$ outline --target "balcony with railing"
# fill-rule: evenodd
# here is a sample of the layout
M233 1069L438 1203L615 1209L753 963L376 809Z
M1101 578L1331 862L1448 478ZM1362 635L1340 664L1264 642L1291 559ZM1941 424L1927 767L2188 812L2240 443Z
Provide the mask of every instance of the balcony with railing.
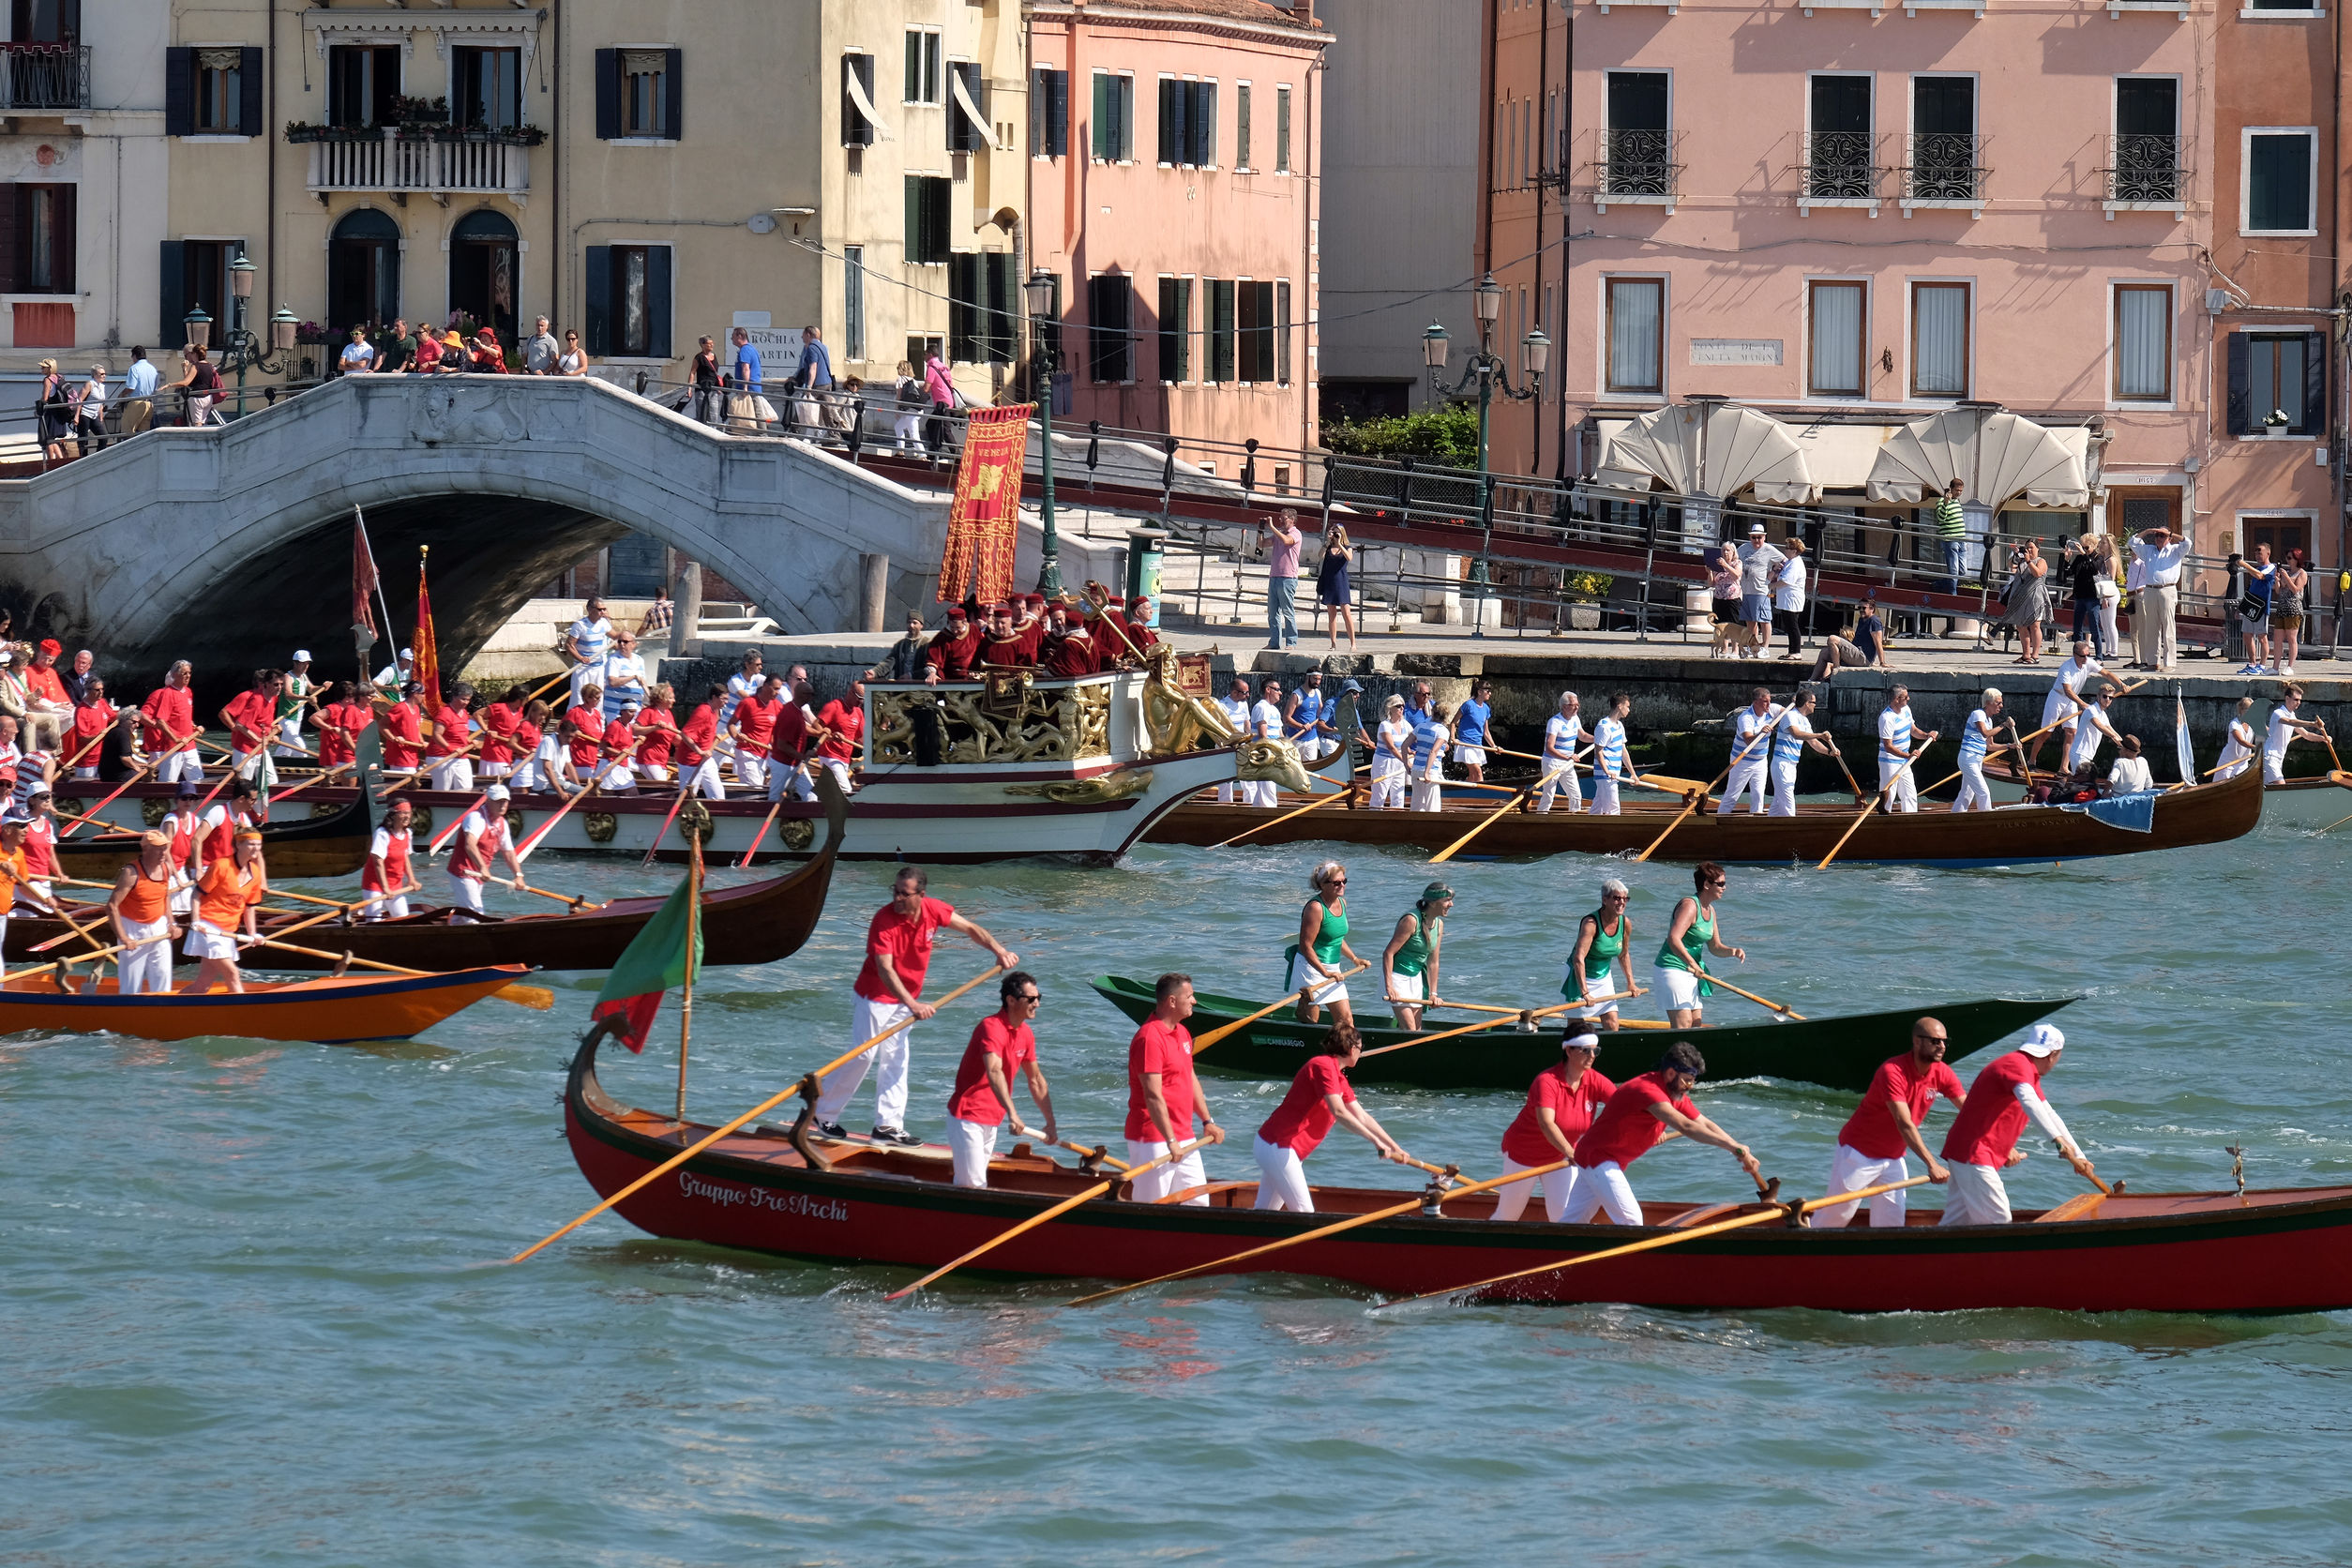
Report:
M2118 134L2108 136L2103 207L2110 221L2118 211L2164 211L2185 217L2185 194L2190 176L2184 158L2185 148L2180 137L2165 134Z
M0 41L0 57L6 61L6 71L0 71L0 113L35 113L88 109L91 103L90 46L72 43Z
M339 191L416 192L429 194L486 193L523 196L530 190L530 149L544 140L542 133L529 127L512 130L388 126L357 128L289 127L290 139L310 143L308 188L314 193Z
M1917 208L1966 208L1981 218L1989 170L1983 161L1988 138L1975 133L1913 133L1907 140L1906 162L1902 169L1901 205L1907 215Z
M1867 208L1874 217L1881 204L1890 171L1880 158L1880 139L1869 132L1814 132L1804 136L1798 203L1800 216L1808 215L1812 206Z
M1661 205L1672 212L1679 197L1679 178L1682 166L1672 158L1681 133L1665 129L1610 129L1600 130L1594 174L1594 204L1597 210L1606 211L1611 204Z

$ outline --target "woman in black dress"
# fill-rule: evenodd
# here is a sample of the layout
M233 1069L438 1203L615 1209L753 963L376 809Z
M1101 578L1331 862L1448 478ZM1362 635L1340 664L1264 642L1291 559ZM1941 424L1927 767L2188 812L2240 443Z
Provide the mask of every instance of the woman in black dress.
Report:
M1346 625L1349 653L1356 652L1357 639L1349 570L1353 550L1344 526L1334 524L1325 529L1323 550L1318 569L1318 601L1326 611L1327 634L1332 647L1336 648L1339 626Z

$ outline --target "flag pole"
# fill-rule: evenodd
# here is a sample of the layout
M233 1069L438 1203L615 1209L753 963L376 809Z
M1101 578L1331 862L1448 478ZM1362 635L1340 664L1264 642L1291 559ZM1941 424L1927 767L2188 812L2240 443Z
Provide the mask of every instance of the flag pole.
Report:
M687 835L690 846L689 888L684 982L682 990L681 1034L676 1108L677 1120L683 1123L686 1117L686 1091L697 957L698 922L703 867L701 837L690 831Z
M383 638L389 639L394 636L392 628L395 624L384 588L380 569L374 560L371 538L367 532L361 508L354 503L354 522L362 547L366 551L369 562L369 573L383 617ZM369 649L362 652L359 678L371 693L375 689L368 666L372 646L378 639L372 636L369 640ZM397 671L397 656L393 665Z

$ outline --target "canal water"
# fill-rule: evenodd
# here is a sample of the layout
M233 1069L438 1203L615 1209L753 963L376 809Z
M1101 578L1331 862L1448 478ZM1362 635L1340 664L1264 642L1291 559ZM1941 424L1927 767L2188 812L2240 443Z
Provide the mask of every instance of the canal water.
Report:
M1877 1317L1480 1305L1372 1316L1362 1294L1297 1277L1201 1280L1066 1313L1069 1286L960 1280L906 1304L880 1299L908 1275L657 1243L607 1215L520 1267L490 1267L590 1201L558 1131L561 1073L596 982L566 975L551 1015L486 1002L420 1041L372 1048L22 1037L1 1040L0 1562L51 1564L1216 1562L2340 1563L2351 1559L2352 1314L2260 1319L1999 1311ZM1815 1016L1988 995L2083 997L2058 1017L2071 1046L2048 1090L2103 1172L2145 1188L2225 1185L2232 1142L2261 1186L2352 1182L2344 918L2352 835L2272 823L2243 841L2149 858L2010 871L1735 869L1723 917L1741 983ZM1314 852L1147 849L1119 867L943 869L931 887L1010 943L1044 982L1043 1060L1072 1137L1116 1139L1128 1025L1085 982L1184 968L1218 991L1271 995ZM889 869L850 867L811 944L764 970L712 971L698 996L690 1109L716 1122L843 1049L863 931ZM1443 955L1447 994L1510 1004L1551 1000L1572 927L1609 873L1632 881L1644 967L1688 868L1566 859L1450 867L1460 898ZM1752 1080L1703 1086L1702 1105L1798 1191L1818 1191L1850 1095ZM1516 1095L1371 1091L1366 1101L1415 1153L1487 1174ZM1367 955L1429 875L1419 853L1351 858L1350 906ZM966 1002L917 1034L914 1125L937 1137L956 1057L981 1008ZM1644 1194L1713 1202L1741 1196L1727 1155L1675 1142L1638 1168ZM606 1082L620 1098L664 1107L674 1090L674 1012L642 1060L608 1050ZM1252 1175L1246 1138L1281 1086L1224 1078L1209 1090L1240 1145L1213 1153L1212 1174ZM597 893L656 889L674 873L550 860L542 883ZM1388 1183L1394 1170L1341 1131L1309 1167L1323 1181ZM2046 1151L2013 1174L2021 1207L2056 1203L2079 1184ZM950 944L934 966L942 988L985 966L977 951ZM1604 1053L1613 1077L1646 1069L1656 1038Z

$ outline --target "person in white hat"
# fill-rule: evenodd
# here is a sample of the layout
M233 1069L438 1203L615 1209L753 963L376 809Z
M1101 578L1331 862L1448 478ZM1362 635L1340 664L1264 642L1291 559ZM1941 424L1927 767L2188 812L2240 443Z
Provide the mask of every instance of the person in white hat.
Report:
M283 758L310 755L302 743L306 717L315 700L313 685L309 673L311 661L309 651L298 649L293 654L276 706L279 741L271 748L274 756Z
M1601 1038L1579 1019L1565 1026L1561 1043L1562 1062L1537 1074L1519 1113L1504 1133L1500 1147L1506 1172L1533 1169L1575 1157L1576 1140L1583 1137L1619 1087L1593 1068ZM1574 1177L1574 1167L1505 1184L1498 1189L1493 1219L1505 1222L1519 1220L1534 1188L1540 1184L1551 1223L1560 1223Z
M395 664L386 667L376 674L373 684L384 693L386 701L398 701L406 684L414 674L415 656L413 648L402 647L399 652Z
M456 907L452 912L453 923L471 923L484 912L483 890L492 861L502 854L512 876L510 885L520 892L526 889L525 878L507 819L510 792L504 784L491 784L485 792L482 802L462 819L456 837L448 868Z
M1770 641L1772 619L1772 603L1774 582L1787 557L1767 541L1765 526L1759 521L1749 525L1747 543L1740 548L1741 619L1748 640L1741 651L1741 657L1757 657Z
M2047 1023L2033 1025L2020 1048L1997 1059L1976 1078L1943 1144L1942 1154L1950 1168L1950 1192L1942 1222L1945 1226L2010 1224L2013 1214L2000 1172L2028 1157L2016 1145L2029 1120L2055 1141L2063 1158L2088 1181L2094 1173L2060 1118L2040 1092L2043 1078L2057 1066L2065 1044L2063 1033Z
M1947 1026L1934 1017L1921 1017L1912 1027L1909 1050L1882 1062L1857 1108L1841 1130L1832 1159L1829 1192L1831 1196L1910 1178L1906 1151L1920 1154L1931 1182L1949 1182L1950 1170L1927 1150L1922 1127L1938 1094L1962 1107L1968 1098L1955 1074L1944 1061L1949 1040ZM1896 1191L1869 1198L1871 1226L1902 1227L1906 1222L1907 1192ZM1817 1210L1807 1221L1815 1229L1843 1229L1853 1216L1861 1199Z

